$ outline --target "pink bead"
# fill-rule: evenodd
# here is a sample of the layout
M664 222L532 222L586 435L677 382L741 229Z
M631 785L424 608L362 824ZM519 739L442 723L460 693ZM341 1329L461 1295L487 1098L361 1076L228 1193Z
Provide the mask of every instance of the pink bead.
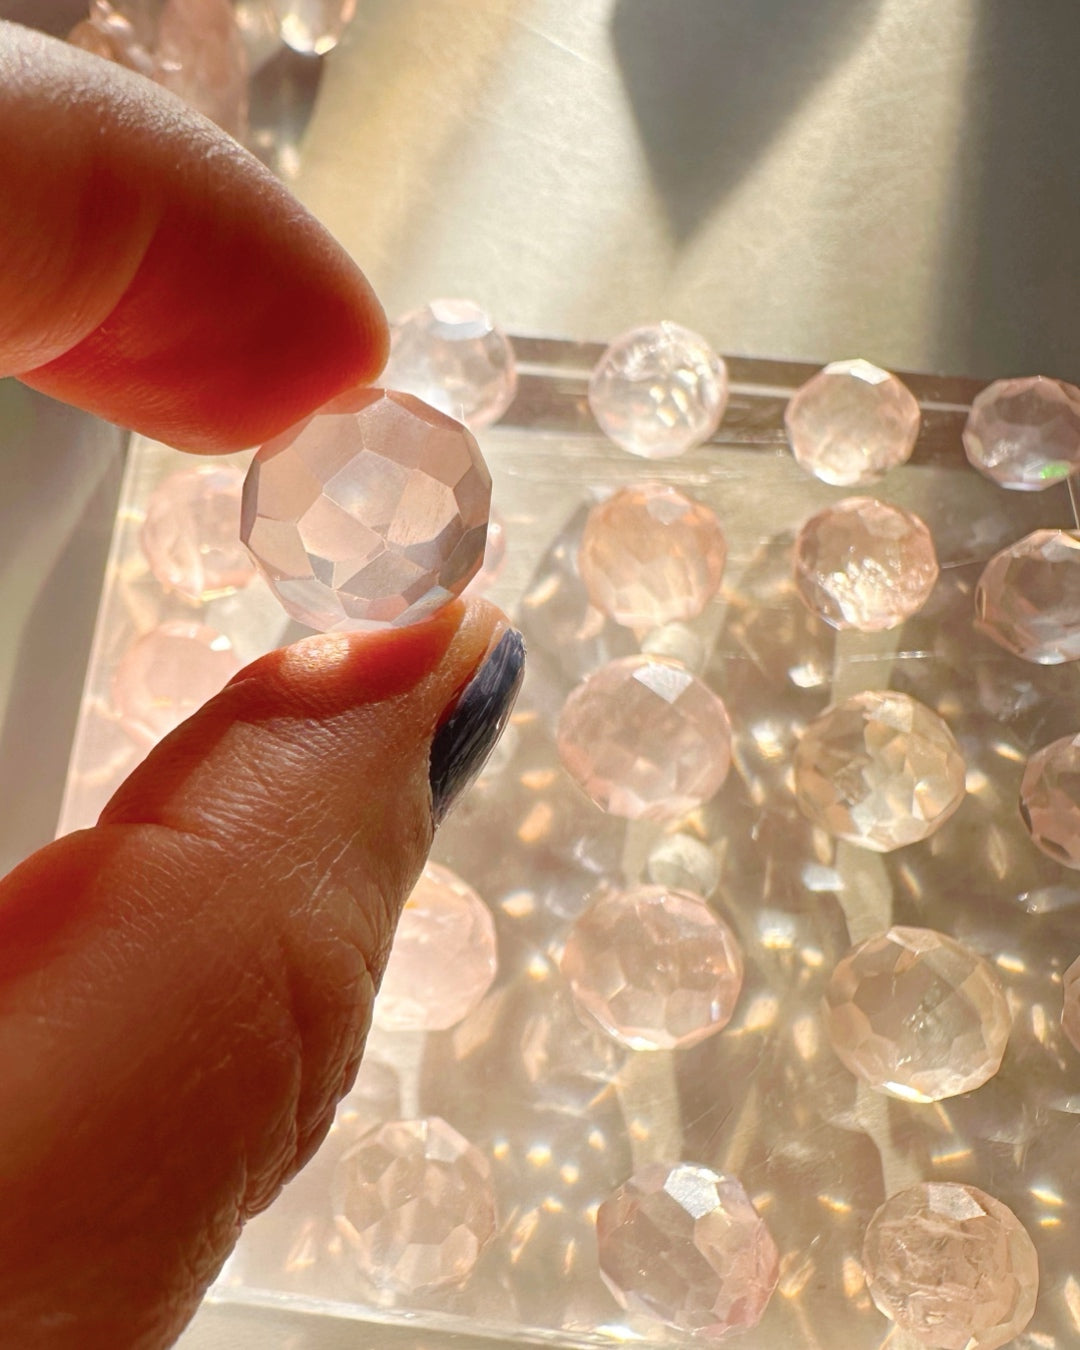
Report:
M140 540L152 573L166 590L175 591L197 604L229 594L248 585L257 572L249 554L239 538L240 510L243 475L234 465L204 466L172 474L158 485L148 501Z
M403 909L373 1013L377 1024L390 1030L441 1030L455 1026L479 1005L496 975L496 939L492 915L478 894L447 867L429 861Z
M153 745L215 695L242 668L226 636L197 623L168 622L138 638L122 656L113 674L112 697L125 729L144 745Z
M560 717L557 734L558 753L565 768L597 805L612 814L632 819L670 820L681 817L712 797L724 782L730 765L731 728L723 702L699 679L675 661L642 655L616 659L592 674L568 696Z

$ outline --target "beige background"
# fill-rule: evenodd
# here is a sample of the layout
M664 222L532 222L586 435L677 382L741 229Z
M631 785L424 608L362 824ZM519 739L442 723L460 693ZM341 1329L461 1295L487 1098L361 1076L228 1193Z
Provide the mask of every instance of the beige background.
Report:
M1080 227L1080 16L1067 0L615 0L360 0L358 20L327 63L296 189L366 266L393 314L438 294L474 295L514 330L602 339L635 322L670 316L700 329L724 352L822 360L858 354L893 367L981 375L1036 372L1079 377L1080 271L1073 260ZM51 835L117 482L118 438L12 386L0 387L0 444L7 478L0 505L0 863L9 864ZM279 1315L207 1310L183 1340L184 1350L304 1350L371 1343L368 1333ZM73 0L0 0L0 15L60 26Z

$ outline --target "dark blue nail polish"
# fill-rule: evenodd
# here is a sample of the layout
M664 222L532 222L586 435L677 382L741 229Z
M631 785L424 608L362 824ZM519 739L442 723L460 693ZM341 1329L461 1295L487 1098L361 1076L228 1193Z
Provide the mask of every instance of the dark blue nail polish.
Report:
M502 733L511 712L523 679L525 658L524 639L516 629L508 629L463 689L450 714L437 730L433 739L430 760L430 777L433 819L437 826L467 787L479 773Z

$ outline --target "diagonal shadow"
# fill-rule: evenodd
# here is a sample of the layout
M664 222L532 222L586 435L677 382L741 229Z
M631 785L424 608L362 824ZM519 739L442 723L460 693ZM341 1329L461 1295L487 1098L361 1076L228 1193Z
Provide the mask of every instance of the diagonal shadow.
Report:
M612 18L612 40L651 174L677 240L687 239L717 202L733 189L821 80L866 38L875 25L879 0L722 0L680 0L676 5L658 0L617 0Z
M1080 270L1075 261L1075 242L1080 230L1080 85L1075 77L1080 60L1080 13L1070 0L1046 0L1035 8L1004 0L987 0L973 9L974 27L964 93L964 142L955 167L955 177L937 331L938 363L968 373L989 376L1042 372L1071 379L1080 378L1080 351L1076 339L1080 292Z

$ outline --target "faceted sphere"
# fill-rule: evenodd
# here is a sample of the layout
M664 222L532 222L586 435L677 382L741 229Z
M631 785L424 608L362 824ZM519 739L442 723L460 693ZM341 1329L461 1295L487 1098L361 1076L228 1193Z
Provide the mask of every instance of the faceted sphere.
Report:
M906 694L890 691L866 691L833 706L808 724L794 754L795 791L799 808L815 824L832 835L874 851L886 852L929 837L957 810L965 795L965 763L951 731L939 716Z
M279 25L282 38L288 47L304 55L324 55L337 45L356 12L356 0L266 0Z
M874 632L893 628L922 609L936 582L939 571L933 540L925 523L915 514L870 498L856 497L845 500L809 519L800 530L795 546L794 576L797 588L808 607L834 628Z
M994 970L981 957L951 938L928 928L895 927L854 947L840 960L828 982L823 1003L823 1023L835 1052L849 1070L874 1089L911 1101L937 1101L976 1089L998 1072L1007 1043L1011 1021L1006 997Z
M1035 844L1050 857L1069 868L1080 869L1080 736L1067 736L1047 745L1029 758L1022 780L1020 794L1020 812Z
M1033 491L1048 489L1080 468L1080 389L1057 380L1039 376L994 381L974 399L963 433L963 442L968 459L977 469L1006 488Z
M427 617L461 592L482 564L492 482L474 438L464 427L410 395L367 388L335 401L324 411L261 448L252 464L244 487L241 536L285 610L301 622L326 632L406 625Z
M891 1196L872 1217L865 1236L862 1262L869 1292L879 1310L924 1345L949 1350L995 1350L1020 1333L1031 1319L1037 1298L1039 1276L1036 1249L1019 1220L1004 1204L969 1184L919 1183Z
M1005 649L1030 662L1040 664L1058 664L1080 659L1080 536L1063 530L1040 529L1026 536L990 558L980 578L975 594L976 627Z
M667 321L634 329L615 339L602 355L591 373L588 396L591 410L602 430L621 447L648 460L675 457L707 440L719 426L728 400L728 379L726 366L701 336L677 324Z
M506 335L480 306L467 299L439 299L399 319L393 327L389 360L381 378L386 386L416 395L434 407L478 431L496 422L512 403L518 385L514 350Z
M896 376L862 359L832 362L794 393L787 406L785 418L788 439L798 464L825 483L843 486L868 484L909 459L919 431L920 412L917 400Z
M663 483L646 483L618 491L591 509L583 533L579 556L579 570L593 605L622 625L653 627L698 616L720 587L727 550L719 520L711 509Z
M154 745L223 688L242 667L227 637L205 626L187 622L167 622L136 639L117 663L112 680L112 698L125 729L144 745Z
M644 1166L599 1206L596 1219L600 1274L621 1307L712 1340L759 1323L779 1277L779 1256L775 1242L737 1178L686 1162L670 1166L661 1162Z
M564 767L597 805L611 814L631 819L676 820L712 797L725 780L730 764L731 728L724 704L704 683L680 665L664 658L641 655L617 659L598 669L572 691L562 708L557 731L557 749Z
M166 590L174 591L199 604L246 587L255 575L254 563L239 537L243 473L233 465L201 467L172 474L158 485L148 501L140 538L142 548L152 573Z
M496 939L492 914L477 893L448 868L429 862L403 908L374 1009L374 1021L390 1030L442 1030L456 1025L477 1007L492 984L496 971Z
M338 1161L331 1193L336 1225L361 1274L375 1286L408 1295L464 1283L496 1231L495 1200L488 1161L472 1144L438 1116L416 1120L390 1122L364 1135Z
M1062 1018L1062 1027L1065 1034L1075 1049L1080 1053L1080 957L1066 969L1064 980L1064 996Z
M730 1020L741 990L743 971L742 953L733 931L696 895L655 885L605 893L592 903L574 923L566 942L560 966L579 1010L622 1044L637 1050L670 1049L692 1045L721 1030Z

